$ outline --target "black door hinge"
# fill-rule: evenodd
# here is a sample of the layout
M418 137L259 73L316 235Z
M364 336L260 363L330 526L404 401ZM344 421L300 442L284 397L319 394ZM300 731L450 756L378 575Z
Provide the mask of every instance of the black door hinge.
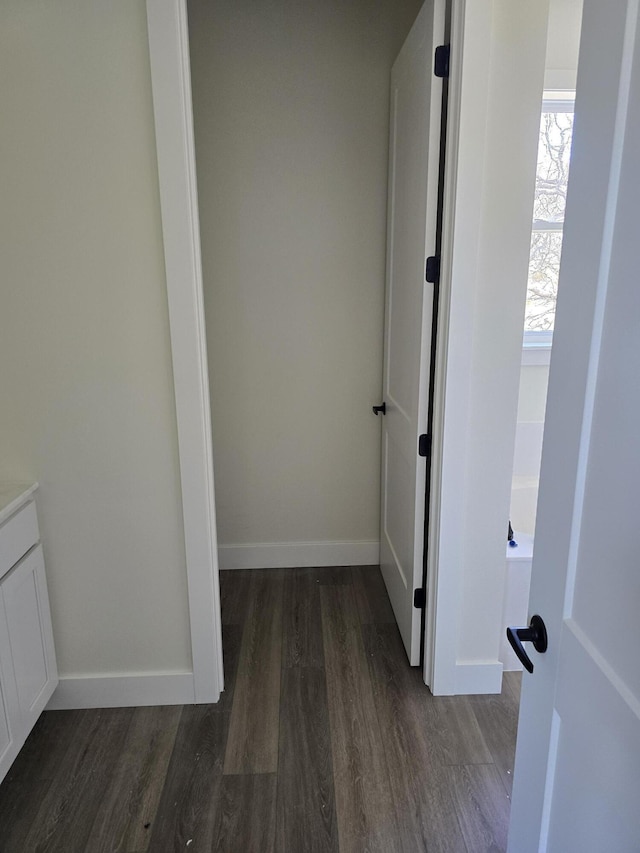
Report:
M450 45L441 45L436 48L434 58L434 73L436 77L443 78L449 78Z
M440 271L440 260L439 256L429 256L426 260L425 278L426 282L435 284L439 281Z
M425 593L423 588L418 588L414 590L414 597L413 601L415 609L424 609L425 605Z
M419 437L418 452L420 457L426 457L430 454L431 448L431 436L428 434L421 434Z

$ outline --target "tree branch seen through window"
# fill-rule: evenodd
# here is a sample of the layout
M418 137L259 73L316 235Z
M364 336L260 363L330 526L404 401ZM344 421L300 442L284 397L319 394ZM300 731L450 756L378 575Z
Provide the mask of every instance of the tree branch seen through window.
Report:
M531 245L525 318L525 331L540 332L553 330L562 244L562 235L570 161L573 124L573 113L564 101L561 105L545 100L541 117Z

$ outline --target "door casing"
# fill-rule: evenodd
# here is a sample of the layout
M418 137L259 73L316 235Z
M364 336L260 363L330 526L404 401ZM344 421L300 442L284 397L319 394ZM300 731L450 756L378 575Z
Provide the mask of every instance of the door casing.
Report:
M193 669L193 690L195 703L217 703L224 685L221 618L207 355L206 350L194 143L186 0L147 0L147 17L165 261L178 438L178 450L181 482Z
M477 327L473 303L474 266L485 235L481 234L482 185L487 139L476 131L487 102L486 83L494 58L490 51L495 4L488 0L466 5L465 0L451 0L451 59L439 319L438 362L436 370L428 567L428 608L425 623L424 678L435 694L499 691L502 668L497 658L500 632L498 615L476 626L479 660L469 660L459 636L469 594L469 557L464 550L464 531L461 526L461 496L468 496L472 457L470 450L478 438L466 418L475 391L469 380L474 355L471 343ZM221 628L208 384L193 143L186 0L147 0L147 9L158 161L176 399L195 693L196 701L216 701L223 686ZM506 424L484 444L487 455L506 452L515 435L519 348L515 331L501 351L514 361L512 388L501 387L501 406L512 406L512 425ZM502 593L493 558L487 558L481 570L487 573L484 586L496 597ZM479 543L487 553L503 555L503 542L491 530ZM546 0L541 0L535 20L523 23L538 37ZM498 484L506 507L510 486L510 475ZM474 103L468 99L474 84L480 99ZM507 6L510 0L498 0L498 7ZM535 160L532 156L531 194ZM481 571L473 577L479 583Z

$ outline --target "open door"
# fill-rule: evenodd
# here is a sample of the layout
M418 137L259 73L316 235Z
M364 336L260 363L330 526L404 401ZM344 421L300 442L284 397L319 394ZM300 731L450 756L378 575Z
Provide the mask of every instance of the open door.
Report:
M529 615L540 615L546 624L548 650L540 655L526 645L535 669L524 677L514 781L509 850L515 853L546 851L558 853L620 853L640 850L640 676L636 630L640 600L637 539L640 473L640 295L637 254L640 213L640 49L637 0L585 0L577 90L574 139L546 420Z
M383 376L384 413L382 434L381 491L381 569L410 663L418 666L420 658L421 609L414 606L414 591L422 589L426 471L425 459L419 455L420 435L427 433L433 296L433 285L425 282L426 257L435 254L442 84L434 72L434 52L444 39L445 0L426 0L392 69L389 169L385 338Z

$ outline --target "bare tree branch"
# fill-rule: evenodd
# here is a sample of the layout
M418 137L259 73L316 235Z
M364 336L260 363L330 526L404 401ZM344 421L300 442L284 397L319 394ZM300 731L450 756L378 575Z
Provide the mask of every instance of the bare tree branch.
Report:
M563 222L565 210L574 114L562 112L544 112L541 119L534 211L535 224L547 223L551 225ZM525 330L548 330L553 329L562 243L562 230L535 230L532 234L525 322Z

